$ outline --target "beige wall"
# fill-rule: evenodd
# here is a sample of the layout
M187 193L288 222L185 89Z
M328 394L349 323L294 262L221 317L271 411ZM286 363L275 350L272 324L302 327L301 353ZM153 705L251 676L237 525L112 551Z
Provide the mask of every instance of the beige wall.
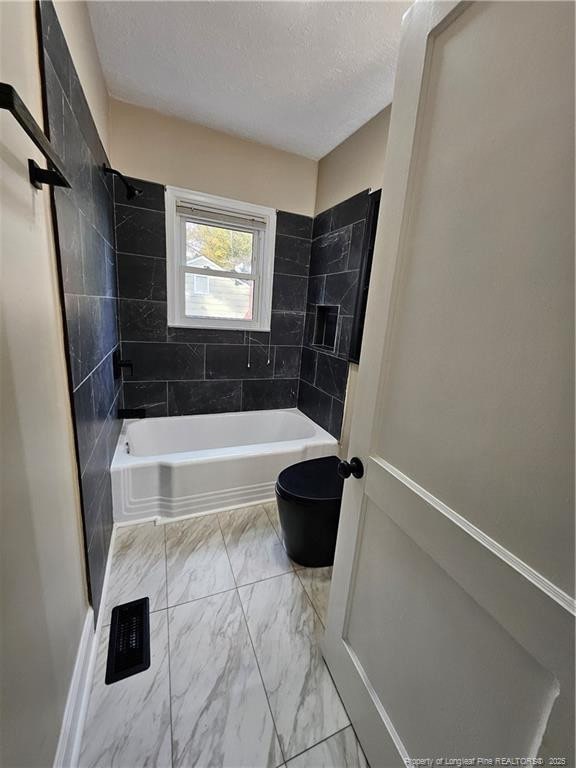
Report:
M126 174L157 182L233 198L312 216L314 212L316 190L317 162L300 156L241 139L176 118L163 115L155 111L111 100L110 121L110 154L112 164Z
M391 105L383 110L328 154L319 161L315 210L317 214L331 207L366 188L379 189L382 185L385 150L387 140L391 109Z
M75 66L102 142L107 152L109 148L109 98L98 55L93 34L87 6L85 2L65 0L55 0L54 5L68 45Z
M86 595L78 499L55 259L49 215L49 191L34 191L27 178L27 158L32 157L42 164L42 158L13 119L5 112L0 113L0 284L1 288L0 353L0 485L0 639L1 711L0 766L51 766L79 640L88 607ZM42 119L34 2L0 2L0 80L13 84L40 124Z

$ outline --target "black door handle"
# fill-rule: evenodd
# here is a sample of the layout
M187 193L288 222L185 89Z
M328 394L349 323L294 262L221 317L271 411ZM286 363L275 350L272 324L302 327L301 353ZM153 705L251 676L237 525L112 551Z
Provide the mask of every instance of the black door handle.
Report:
M337 469L338 473L344 480L351 476L351 475L358 479L364 476L364 468L362 462L358 457L353 457L349 462L345 460L340 461Z

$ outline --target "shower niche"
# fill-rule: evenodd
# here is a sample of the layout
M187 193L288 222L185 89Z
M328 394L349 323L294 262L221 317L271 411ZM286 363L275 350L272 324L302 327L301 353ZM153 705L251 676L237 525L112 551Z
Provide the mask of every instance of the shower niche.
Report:
M314 346L330 351L334 351L336 343L336 338L339 310L339 305L316 305L316 313L314 335Z

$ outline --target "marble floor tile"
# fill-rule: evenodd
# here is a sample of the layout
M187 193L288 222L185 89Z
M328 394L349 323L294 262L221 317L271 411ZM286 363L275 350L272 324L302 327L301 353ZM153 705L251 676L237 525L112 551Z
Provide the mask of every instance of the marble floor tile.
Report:
M287 764L287 768L369 768L367 762L360 745L351 726L331 736L331 737L291 760Z
M273 501L262 504L262 505L266 512L270 521L276 532L278 537L284 546L283 540L283 536L277 503L276 501ZM294 568L300 568L301 566L291 561Z
M298 575L311 601L323 624L326 625L326 620L330 587L332 575L332 566L327 567L315 568L303 568L298 570Z
M282 533L278 510L276 501L273 501L262 504L268 516L271 523L276 531L278 536L282 541Z
M239 592L284 754L287 760L349 725L348 718L321 655L317 639L322 630L322 626L296 574L292 573L240 588Z
M234 588L235 584L217 515L213 514L170 523L165 526L166 544L168 605L172 606Z
M283 537L279 515L278 509L276 501L274 501L265 503L262 505L266 511L269 519L284 547L283 541ZM304 567L289 558L289 559L294 570L300 569Z
M243 585L291 571L292 566L274 529L270 522L263 505L218 513L233 572L238 585Z
M169 609L170 663L172 701L173 762L175 768L227 766L231 768L272 768L281 764L283 759L236 589Z
M110 685L105 685L105 675L109 634L108 628L103 628L100 637L79 762L80 768L125 768L129 766L160 768L171 766L171 743L167 615L165 610L150 614L150 633L151 665L147 670Z
M165 559L164 526L148 523L125 527L116 528L103 622L106 626L111 620L111 611L114 606L143 597L149 597L151 611L155 611L166 607L166 566Z

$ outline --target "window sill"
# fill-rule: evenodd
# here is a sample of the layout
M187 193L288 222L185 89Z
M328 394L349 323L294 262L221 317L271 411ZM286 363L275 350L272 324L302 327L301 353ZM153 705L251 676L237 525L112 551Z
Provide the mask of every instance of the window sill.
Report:
M257 324L251 325L225 322L218 324L212 320L205 323L178 321L169 321L167 324L168 328L184 328L200 330L230 330L239 331L262 332L270 332L270 324Z

